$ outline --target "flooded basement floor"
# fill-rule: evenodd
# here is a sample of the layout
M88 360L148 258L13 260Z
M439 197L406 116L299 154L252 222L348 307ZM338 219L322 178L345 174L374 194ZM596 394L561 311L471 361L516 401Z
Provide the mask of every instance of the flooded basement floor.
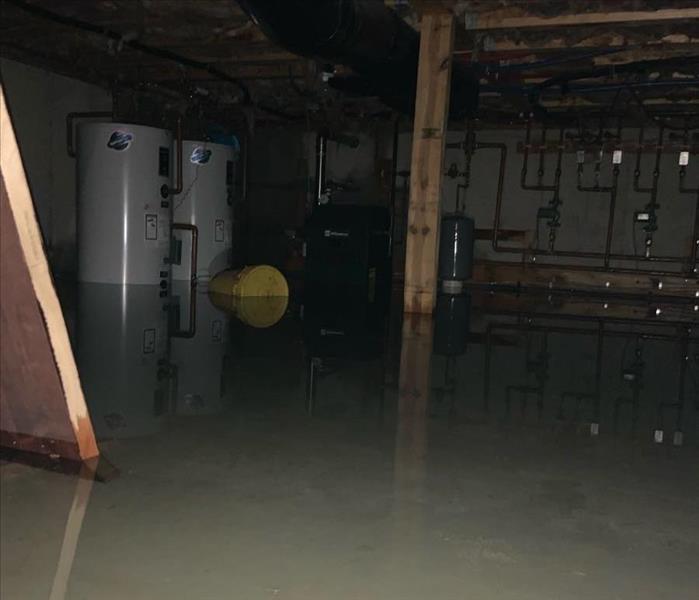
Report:
M693 306L619 305L566 298L554 301L478 294L441 299L435 320L407 319L352 298L316 299L312 305L292 304L274 326L276 306L250 305L223 312L201 292L193 304L185 289L174 303L146 287L86 286L67 294L66 312L92 417L105 456L120 470L120 477L106 484L8 463L0 467L1 501L0 595L4 600L221 599L361 599L598 600L693 599L699 597L699 350Z

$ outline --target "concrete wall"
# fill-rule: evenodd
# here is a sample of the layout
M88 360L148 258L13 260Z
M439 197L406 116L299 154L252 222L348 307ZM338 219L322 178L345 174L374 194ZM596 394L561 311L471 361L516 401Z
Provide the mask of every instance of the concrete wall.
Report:
M257 129L249 139L250 146L248 192L247 204L239 209L241 213L235 217L238 222L237 229L243 239L240 245L242 256L235 259L248 264L265 263L284 268L289 251L289 237L285 231L303 227L306 200L309 186L305 155L304 134L302 130L268 126Z
M608 210L610 198L609 193L577 192L577 163L575 153L565 153L562 166L561 200L561 226L557 233L556 249L570 251L604 251ZM661 207L658 211L658 231L654 239L653 254L688 256L697 195L679 193L678 152L663 155L660 172L658 201ZM484 142L505 142L508 146L508 157L505 178L502 227L506 229L528 230L532 241L535 237L537 208L547 205L551 197L551 192L526 191L521 189L520 182L523 155L517 152L517 143L524 141L524 131L481 131L477 140ZM621 168L612 253L634 254L634 244L639 254L644 250L645 233L638 224L634 225L634 212L643 208L650 195L633 192L633 174L635 167L635 153L625 152ZM466 193L466 213L476 219L477 228L491 229L497 188L498 151L482 150L476 153L472 162L471 186ZM454 211L458 184L463 180L445 178L442 201L445 212ZM495 254L488 242L479 242L476 254L478 258L497 260L520 260L520 255ZM400 138L399 169L409 171L412 136L407 133ZM643 155L641 187L650 186L655 157L654 152ZM687 187L699 187L699 156L693 155L687 173ZM462 171L466 160L461 150L447 150L444 168L455 162ZM611 155L602 158L601 186L611 185ZM547 154L544 184L552 184L556 163L556 154ZM528 169L528 183L536 183L538 154L531 157ZM585 185L593 184L594 157L587 154ZM540 248L546 249L548 241L548 229L542 221L540 235ZM624 142L635 143L638 138L638 130L628 130L623 133ZM461 142L465 138L463 132L450 132L448 142ZM657 140L657 130L651 129L645 135L647 141ZM547 139L551 141L558 133L550 131ZM532 137L535 144L540 131L534 131Z
M358 136L361 142L358 148L352 149L329 142L328 150L327 180L347 185L350 191L334 194L335 202L386 203L390 194L381 172L390 166L392 151L392 132L390 127L372 127L360 132L347 132ZM610 193L577 192L577 159L574 152L563 155L561 191L561 225L557 232L556 249L567 251L604 251ZM688 256L697 195L679 193L678 154L673 152L663 155L659 185L658 231L654 238L653 254ZM537 210L550 202L551 192L524 191L519 184L523 158L517 147L525 138L524 128L517 130L479 131L478 140L485 142L505 142L508 146L501 228L527 231L526 245L536 245ZM279 183L290 177L288 172L305 159L309 206L313 200L315 169L315 132L289 132L282 134L258 131L253 164L255 179L268 178ZM650 195L633 192L633 174L635 167L635 153L625 152L621 168L612 253L643 254L645 237L642 227L634 223L634 212L643 209ZM499 154L491 149L476 152L472 164L471 184L465 196L466 213L475 218L477 228L491 230L493 222L497 184ZM278 229L299 225L298 214L293 221L284 216L287 204L294 202L299 188L276 186L273 198L261 188L252 186L251 210L264 213L264 218ZM463 178L444 178L443 212L454 211L456 204L457 188ZM476 255L480 259L520 261L521 254L496 254L488 241L477 242ZM409 171L412 139L411 133L399 137L398 171ZM655 157L652 152L643 155L641 186L650 186ZM699 187L699 157L692 155L687 174L687 187ZM464 169L465 157L461 150L447 150L444 169L454 162L460 171ZM599 183L603 186L611 185L612 177L611 155L605 155ZM547 154L544 184L553 182L556 154ZM587 154L585 185L593 184L594 157ZM403 205L408 201L403 177L398 177L398 205ZM548 228L542 220L539 233L539 247L546 250L548 242ZM537 178L538 157L531 156L528 181L533 184ZM623 134L624 141L633 144L638 140L638 130L626 130ZM557 262L600 265L600 260L561 259ZM451 131L447 142L461 142L465 137L463 131ZM655 141L658 132L651 127L646 133L646 141ZM638 267L659 268L656 263L651 264L640 261ZM614 263L619 266L636 267L636 262ZM538 262L556 262L551 257L540 257ZM534 129L532 139L536 143L541 132ZM297 169L295 183L303 177L302 170ZM551 131L548 136L550 142L558 133ZM250 244L264 243L259 236ZM521 241L504 242L517 247ZM399 242L403 237L400 230L395 239ZM302 136L303 142L299 144L295 136ZM264 208L256 207L261 198ZM399 230L406 224L397 222Z
M67 113L74 111L111 110L112 106L111 94L103 89L72 79L2 58L0 62L0 73L14 122L19 144L50 261L54 273L66 276L74 276L76 269L76 182L74 159L67 156L65 119Z
M284 268L290 248L289 231L303 228L307 209L315 202L316 152L316 132L299 128L266 125L256 129L250 140L249 196L244 215L240 215L246 224L240 234L246 238L242 245L245 254L243 263L267 263ZM391 149L384 147L385 132L370 128L360 131L347 131L359 139L359 145L356 149L329 141L326 176L326 182L340 184L344 189L333 193L333 201L340 203L367 204L387 203L389 191L388 182L391 165L383 155L391 156Z

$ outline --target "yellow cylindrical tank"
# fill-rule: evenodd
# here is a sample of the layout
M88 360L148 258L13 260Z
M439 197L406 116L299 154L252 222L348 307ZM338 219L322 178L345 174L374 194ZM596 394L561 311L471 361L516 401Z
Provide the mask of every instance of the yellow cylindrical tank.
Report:
M268 328L277 323L284 315L287 309L289 292L288 284L283 274L273 267L265 265L249 266L237 271L226 271L219 274L209 282L209 293L212 301L217 307L233 313L243 322L253 327L260 328Z
M209 284L209 291L218 294L224 294L239 297L288 297L289 291L287 282L283 274L275 268L267 265L258 265L256 266L248 266L242 269L234 271L225 271L217 275Z

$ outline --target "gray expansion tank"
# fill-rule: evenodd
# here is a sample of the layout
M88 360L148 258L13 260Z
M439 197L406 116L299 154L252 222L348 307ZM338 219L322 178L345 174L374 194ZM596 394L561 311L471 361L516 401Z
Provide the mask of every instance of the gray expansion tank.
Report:
M441 226L439 256L439 278L443 281L466 281L472 277L475 234L475 225L473 219L462 215L453 214L443 216Z

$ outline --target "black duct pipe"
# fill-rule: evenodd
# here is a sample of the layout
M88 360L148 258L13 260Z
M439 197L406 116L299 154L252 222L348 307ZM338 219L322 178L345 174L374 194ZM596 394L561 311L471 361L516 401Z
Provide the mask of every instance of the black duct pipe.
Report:
M382 0L238 0L244 9L270 38L294 53L331 63L350 67L356 75L347 77L334 77L329 83L337 89L351 94L376 96L389 106L403 113L412 114L415 105L420 39L419 33L399 17L395 11L385 6ZM450 118L459 119L474 115L478 107L479 80L474 70L465 64L454 62L452 70Z

